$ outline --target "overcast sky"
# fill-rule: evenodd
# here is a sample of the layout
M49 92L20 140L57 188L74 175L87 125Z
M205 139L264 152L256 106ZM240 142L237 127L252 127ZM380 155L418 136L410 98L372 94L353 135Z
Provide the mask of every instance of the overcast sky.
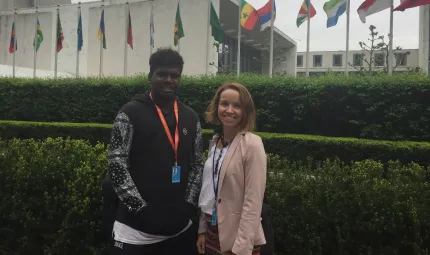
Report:
M310 38L310 51L329 51L345 50L346 44L346 12L340 17L337 25L329 28L326 27L327 16L323 9L324 0L310 0L316 10L316 15L311 19ZM369 36L369 26L374 24L379 34L388 36L390 25L390 9L366 17L366 23L362 23L357 13L357 9L364 0L352 0L350 8L350 42L349 46L351 50L360 49L358 41L366 41ZM297 29L296 21L297 15L303 0L276 0L278 14L274 25L277 27L297 42L298 47L298 51L306 51L307 29L307 22L304 23ZM419 38L418 39L419 25L419 7L411 9L408 9L403 12L394 11L394 20L393 47L399 46L403 48L418 48ZM268 0L249 0L249 3L254 5L255 8L259 8L265 4ZM400 5L400 0L394 0L394 6Z
M324 0L316 0L312 1L317 13L311 20L310 47L310 51L330 51L345 50L346 44L346 13L341 16L336 26L328 28L326 26L327 16L323 9ZM357 13L357 9L364 0L353 0L351 3L350 28L350 50L360 49L358 41L366 41L369 36L369 25L375 25L380 35L387 36L389 32L390 14L390 9L366 17L366 23L362 23ZM298 47L298 51L306 51L307 23L305 22L297 29L296 22L297 15L303 0L276 0L278 14L275 22L275 26L282 30L286 34L297 42ZM398 11L394 12L394 32L393 47L399 46L405 49L414 49L418 48L419 39L418 35L419 29L419 7L408 9L403 12ZM247 0L257 9L261 7L269 0ZM72 2L87 2L95 0L72 0ZM400 5L400 0L394 0L394 6Z

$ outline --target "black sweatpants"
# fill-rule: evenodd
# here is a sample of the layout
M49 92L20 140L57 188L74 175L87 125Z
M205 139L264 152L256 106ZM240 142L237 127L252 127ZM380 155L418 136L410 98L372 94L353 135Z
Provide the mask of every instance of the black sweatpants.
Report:
M192 224L189 229L174 238L170 238L164 241L152 244L146 245L135 245L118 242L114 240L113 245L112 255L171 255L175 254L186 255L198 255L197 246L197 224Z

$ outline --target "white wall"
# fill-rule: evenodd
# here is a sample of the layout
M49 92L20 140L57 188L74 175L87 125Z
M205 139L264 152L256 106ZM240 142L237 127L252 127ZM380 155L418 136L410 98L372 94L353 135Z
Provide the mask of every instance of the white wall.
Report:
M180 52L185 62L184 73L190 75L206 74L206 60L208 8L207 1L195 0L183 0L181 4L181 13L185 34L181 41ZM103 72L105 76L123 76L125 33L125 5L105 5L105 21L107 44L107 48L103 53ZM128 75L149 71L149 64L150 48L149 44L150 36L149 32L150 2L135 2L130 4L132 21L134 50L128 49ZM80 76L86 76L99 75L100 42L97 38L101 9L99 3L82 5L83 39L83 48L80 54ZM77 26L77 5L69 5L60 9L61 20L64 36L63 49L58 55L58 71L75 74L76 70ZM173 31L176 11L177 1L165 0L157 0L154 6L155 41L155 50L160 47L173 47ZM33 67L33 59L32 42L34 34L34 9L20 10L16 24L17 31L18 49L16 56L17 66ZM38 53L37 62L37 68L54 69L56 7L40 8L40 21L45 39ZM2 12L0 34L0 64L12 64L12 55L8 52L13 15L6 15ZM215 50L210 50L209 62L217 61L217 56ZM219 8L219 0L213 1L215 8ZM215 73L217 68L210 67L210 72ZM213 37L210 37L209 46L213 45Z
M273 74L284 74L291 75L295 76L296 74L297 49L297 46L293 46L283 51L277 51L276 53L277 55L274 54ZM270 52L267 51L263 52L263 58L264 62L262 64L262 73L268 75L269 73L269 53ZM276 58L283 60L281 59L285 59L284 61L276 63Z
M289 48L285 51L280 53L282 54L281 59L287 59L275 67L274 65L274 68L273 73L286 73L284 74L295 76L296 74L297 50L297 46L294 46Z

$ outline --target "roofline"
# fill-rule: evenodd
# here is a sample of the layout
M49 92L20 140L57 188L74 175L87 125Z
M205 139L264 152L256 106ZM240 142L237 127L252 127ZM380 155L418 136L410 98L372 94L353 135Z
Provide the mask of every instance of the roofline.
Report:
M283 32L278 28L275 25L274 27L274 31L286 39L293 44L295 45L293 46L297 46L297 42Z

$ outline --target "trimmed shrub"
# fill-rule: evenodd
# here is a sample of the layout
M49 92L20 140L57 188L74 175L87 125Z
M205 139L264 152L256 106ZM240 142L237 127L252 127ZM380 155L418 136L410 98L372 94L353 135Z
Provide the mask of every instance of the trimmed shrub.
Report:
M277 254L347 254L427 254L430 247L430 200L430 187L428 181L428 169L415 164L402 165L398 162L389 162L386 175L382 176L383 166L380 162L367 160L348 165L336 160L323 162L313 169L308 165L289 161L269 154L269 172L265 200L273 208L272 217L276 240L275 247ZM101 202L100 183L107 170L106 147L99 144L92 147L88 142L58 138L41 141L23 140L0 141L0 254L107 254L107 244L100 240Z
M370 140L351 138L340 138L305 135L266 133L257 133L263 140L266 152L279 155L293 161L305 161L309 157L313 158L316 162L330 158L338 158L345 162L357 161L367 159L372 159L381 161L385 163L391 160L398 160L404 163L415 162L424 165L430 165L430 143L422 142L403 142ZM108 144L111 132L111 124L61 123L49 123L14 121L0 121L0 137L6 140L14 138L26 139L30 138L39 139L45 139L49 137L58 137L89 140L93 145L99 142ZM204 148L207 149L209 141L213 135L213 130L202 130L204 141Z
M406 74L390 76L327 76L312 78L276 76L272 78L260 75L242 75L238 78L234 76L183 77L180 99L195 110L200 116L206 128L203 117L205 111L220 84L226 81L237 81L245 84L252 94L257 110L257 131L268 132L309 134L338 137L350 137L385 140L401 140L430 141L430 99L430 79L426 76ZM1 104L0 119L51 122L59 122L112 123L117 111L138 92L150 89L146 77L137 76L132 78L74 79L20 79L0 78L0 92Z
M93 146L86 142L78 140L48 139L38 143L32 139L22 140L0 141L0 254L100 254L103 248L102 237L99 233L101 218L101 179L106 176L107 166L107 146L100 144Z
M382 175L384 166L379 161L365 160L350 165L346 165L339 161L325 161L314 170L305 165L285 163L281 174L269 176L265 201L275 209L272 214L275 231L275 245L277 254L343 254L347 255L360 254L429 254L430 244L429 235L430 223L429 219L430 215L429 205L430 187L428 180L428 170L416 164L401 165L397 162L389 162L386 177Z

